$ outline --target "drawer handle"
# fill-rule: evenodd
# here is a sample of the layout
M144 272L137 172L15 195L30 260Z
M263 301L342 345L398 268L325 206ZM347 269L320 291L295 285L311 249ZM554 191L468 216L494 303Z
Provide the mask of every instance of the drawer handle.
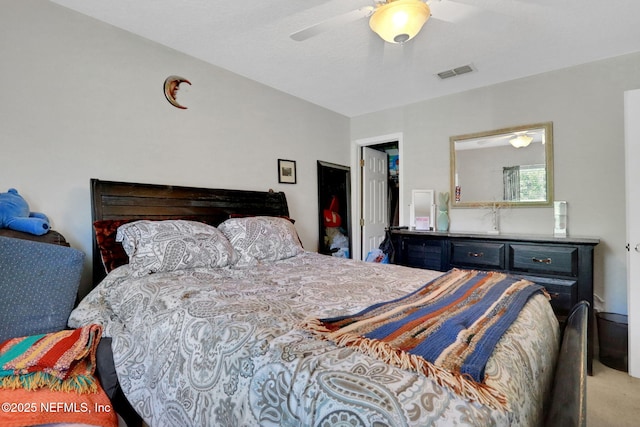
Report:
M475 258L479 257L483 257L484 256L483 252L468 252L468 256L471 257L475 257Z
M532 260L533 262L538 263L550 264L552 263L552 259L550 258L540 259L533 257Z
M560 297L560 294L558 293L549 293L549 295L551 299L555 299Z

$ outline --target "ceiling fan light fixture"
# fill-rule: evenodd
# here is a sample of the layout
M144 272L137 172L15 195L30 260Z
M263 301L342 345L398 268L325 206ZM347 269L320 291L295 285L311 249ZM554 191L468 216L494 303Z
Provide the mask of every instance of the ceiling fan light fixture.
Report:
M526 147L532 142L533 138L529 136L522 134L524 135L519 135L514 138L510 139L509 142L513 147L517 148L521 148Z
M384 40L390 43L403 43L411 39L417 35L430 16L430 10L428 5L420 0L389 0L388 2L378 7L374 12L369 21L370 28Z

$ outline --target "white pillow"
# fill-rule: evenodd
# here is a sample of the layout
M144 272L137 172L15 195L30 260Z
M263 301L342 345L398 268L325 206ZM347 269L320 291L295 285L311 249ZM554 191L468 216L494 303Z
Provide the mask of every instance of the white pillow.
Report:
M238 255L224 235L216 228L200 222L183 220L169 220L159 221L141 220L121 225L117 230L116 241L121 242L123 247L129 258L129 263L134 275L140 277L151 273L164 272L202 267L213 268L224 267L235 263Z
M286 218L262 216L233 218L227 220L218 226L219 230L223 232L238 254L239 258L235 266L242 267L252 266L260 262L270 262L289 258L304 252L303 248L293 223Z

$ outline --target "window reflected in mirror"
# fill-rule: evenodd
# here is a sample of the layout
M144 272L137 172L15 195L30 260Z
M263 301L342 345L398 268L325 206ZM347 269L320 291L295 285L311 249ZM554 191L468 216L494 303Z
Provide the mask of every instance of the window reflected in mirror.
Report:
M509 206L550 206L553 201L553 148L552 123L548 122L451 137L451 190L453 207L480 207L492 205Z

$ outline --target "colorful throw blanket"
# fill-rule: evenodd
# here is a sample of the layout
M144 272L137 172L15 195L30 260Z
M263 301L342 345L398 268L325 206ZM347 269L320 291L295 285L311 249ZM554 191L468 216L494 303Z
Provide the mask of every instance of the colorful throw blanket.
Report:
M398 299L373 305L356 314L331 318L307 320L303 327L324 339L332 341L341 346L349 346L400 368L414 370L436 379L439 384L448 387L458 394L498 409L507 409L508 405L504 396L483 383L485 366L496 344L518 315L529 298L536 292L544 292L543 288L529 281L497 272L487 272L453 269L412 293Z
M47 387L54 390L85 392L94 392L98 389L93 374L95 370L95 354L102 332L102 327L98 325L89 325L75 330L65 330L53 333L36 335L10 339L0 344L0 388L8 388L12 389L21 388L33 390L43 387Z

